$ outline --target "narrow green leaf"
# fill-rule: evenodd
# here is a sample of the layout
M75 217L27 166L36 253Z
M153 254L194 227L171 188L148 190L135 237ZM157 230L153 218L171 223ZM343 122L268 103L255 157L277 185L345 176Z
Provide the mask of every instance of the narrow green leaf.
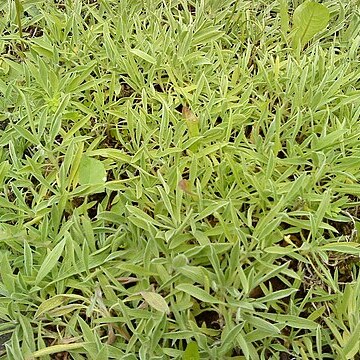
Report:
M66 238L65 238L55 246L51 252L47 255L40 268L35 281L35 282L37 286L41 280L45 278L46 275L50 273L52 269L56 266L59 259L64 249L66 241Z
M284 290L280 290L270 293L267 295L258 299L258 301L263 303L264 302L272 301L281 299L286 297L289 296L295 292L297 292L297 289L282 289Z
M109 158L127 163L131 161L131 157L122 151L118 149L97 149L89 152L88 153L89 156L99 156L107 158Z
M281 254L283 255L290 254L296 251L296 249L295 249L290 246L283 247L278 245L279 246L270 246L264 249L265 252L273 254Z
M175 287L176 289L184 292L199 300L212 304L220 304L224 302L222 302L218 300L207 292L193 285L189 284L180 284Z
M288 1L286 0L279 0L280 12L280 21L281 29L284 34L288 31L289 27L289 23L288 6Z
M151 224L155 226L159 226L162 227L162 224L150 217L150 216L140 209L134 206L128 205L126 205L126 208L130 214L142 221L146 223Z
M156 59L152 56L151 56L143 51L142 51L138 49L131 49L130 52L144 60L152 64L156 64Z
M229 325L222 331L222 335L221 340L223 344L229 344L232 346L233 346L235 342L239 335L240 335L240 340L241 342L241 337L240 333L244 326L244 322L239 323L241 324L233 325L234 324Z
M34 317L35 319L39 317L43 314L58 307L59 306L64 303L65 298L61 295L57 295L55 296L50 298L42 302L39 306L36 312Z
M351 242L338 242L336 243L332 243L321 246L318 247L319 250L332 251L336 252L349 254L354 255L360 255L360 245L359 243Z
M356 354L359 354L360 334L360 323L358 323L355 328L351 333L351 335L347 340L343 349L346 359L353 359Z
M164 298L159 294L154 292L141 292L141 294L144 299L150 306L159 311L167 314L171 313L168 305Z
M40 350L36 351L32 354L33 358L38 358L47 355L59 353L69 351L80 349L85 347L88 343L82 342L84 343L75 343L65 344L50 346Z
M265 317L274 321L276 321L281 324L295 328L313 330L317 328L318 324L315 322L311 320L304 318L292 315L272 314L267 313L269 314L264 315Z
M253 315L245 315L244 318L246 320L252 325L256 328L265 332L272 335L274 334L278 334L281 332L280 331L276 326L269 322L263 319Z
M34 145L39 145L39 139L29 131L22 126L14 125L13 126L13 127L19 135L26 139L27 140Z

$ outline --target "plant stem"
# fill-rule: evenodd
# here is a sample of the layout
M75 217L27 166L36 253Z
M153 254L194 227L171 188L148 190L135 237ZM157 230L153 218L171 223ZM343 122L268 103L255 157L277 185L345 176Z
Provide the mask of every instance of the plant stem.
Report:
M16 13L16 17L18 28L20 39L20 44L22 53L23 51L24 53L25 49L23 41L23 36L21 18L22 7L20 1L21 0L15 0Z

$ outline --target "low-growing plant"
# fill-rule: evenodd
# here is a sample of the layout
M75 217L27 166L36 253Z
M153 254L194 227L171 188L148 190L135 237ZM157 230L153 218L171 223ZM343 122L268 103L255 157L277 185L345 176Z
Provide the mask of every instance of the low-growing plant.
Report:
M0 359L127 359L356 359L359 353L359 212L360 106L358 48L360 36L359 11L355 1L218 1L157 0L61 1L14 1L0 2L0 345Z

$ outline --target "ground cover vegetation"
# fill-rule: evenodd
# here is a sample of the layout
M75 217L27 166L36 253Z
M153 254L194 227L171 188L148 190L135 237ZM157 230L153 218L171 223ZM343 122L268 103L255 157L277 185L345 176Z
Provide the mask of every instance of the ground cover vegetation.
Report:
M1 0L0 13L0 326L2 359L283 359L359 359L360 327L359 218L360 184L359 0L306 2L298 0L203 0L138 0Z

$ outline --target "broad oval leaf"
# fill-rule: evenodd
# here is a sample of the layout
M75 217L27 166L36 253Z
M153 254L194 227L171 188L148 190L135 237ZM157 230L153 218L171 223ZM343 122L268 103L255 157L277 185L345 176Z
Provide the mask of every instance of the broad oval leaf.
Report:
M185 352L183 353L182 360L200 360L200 357L197 343L193 342L189 342L187 346Z
M305 2L296 8L293 15L293 24L296 31L294 38L294 46L296 47L300 45L301 48L316 34L324 29L327 25L329 21L330 14L328 9L323 5L312 1L307 1L309 2Z
M83 156L80 163L79 170L79 183L82 185L86 185L105 184L106 178L106 172L104 164L99 160L87 156Z
M170 310L165 300L161 295L154 292L141 292L141 294L145 301L153 308L161 312L168 314L170 313Z

